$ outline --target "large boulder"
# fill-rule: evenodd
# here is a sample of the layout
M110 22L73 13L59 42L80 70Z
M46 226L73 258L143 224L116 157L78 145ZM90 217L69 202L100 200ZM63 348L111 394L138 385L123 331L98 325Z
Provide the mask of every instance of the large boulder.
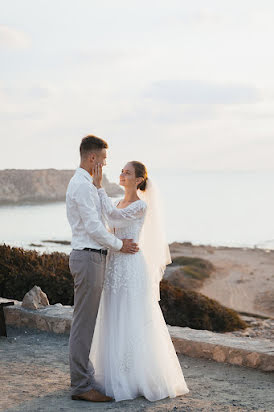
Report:
M22 307L29 309L39 309L49 305L49 302L46 294L42 291L40 287L35 285L30 291L26 293L23 299L22 303Z

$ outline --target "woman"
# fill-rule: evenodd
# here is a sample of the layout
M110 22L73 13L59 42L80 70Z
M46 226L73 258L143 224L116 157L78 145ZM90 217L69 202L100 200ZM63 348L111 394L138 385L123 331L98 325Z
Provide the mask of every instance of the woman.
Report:
M159 227L162 223L159 219L152 223L158 213L154 195L150 197L148 204L140 198L145 194L152 194L151 182L148 178L145 166L139 162L132 161L126 164L120 176L120 185L124 186L125 192L125 197L114 205L101 186L102 178L102 168L99 164L93 172L93 182L97 188L101 203L103 213L108 222L110 228L117 237L134 239L140 246L140 250L135 255L109 251L105 278L90 356L95 369L95 379L103 392L117 401L135 398L142 395L149 400L154 401L168 397L175 397L188 392L178 359L168 332L158 301L159 280L167 261L166 244L159 234Z

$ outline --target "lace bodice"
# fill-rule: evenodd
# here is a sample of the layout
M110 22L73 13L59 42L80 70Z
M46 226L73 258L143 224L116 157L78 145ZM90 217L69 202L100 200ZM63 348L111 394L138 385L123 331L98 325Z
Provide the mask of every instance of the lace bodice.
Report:
M138 242L140 233L143 225L147 206L143 200L138 200L132 203L128 206L126 208L120 209L116 207L119 202L120 201L116 201L114 205L111 200L107 195L104 189L99 189L98 192L100 198L102 210L103 215L107 221L111 232L115 234L119 239L123 239L128 238L133 239Z

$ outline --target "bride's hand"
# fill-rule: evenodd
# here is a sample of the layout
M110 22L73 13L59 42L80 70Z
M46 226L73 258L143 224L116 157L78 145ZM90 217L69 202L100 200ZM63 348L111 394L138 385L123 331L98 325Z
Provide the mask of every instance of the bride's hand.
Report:
M97 164L92 170L93 183L96 187L98 189L102 187L102 164Z

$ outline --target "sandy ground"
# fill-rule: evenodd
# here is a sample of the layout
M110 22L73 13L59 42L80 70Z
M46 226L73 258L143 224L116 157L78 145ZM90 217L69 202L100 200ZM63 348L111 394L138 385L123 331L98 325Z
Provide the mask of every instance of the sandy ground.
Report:
M151 403L143 398L115 403L99 404L86 402L72 401L69 394L68 341L68 336L51 334L39 331L8 328L8 338L0 338L0 365L1 369L0 404L0 410L7 412L47 412L68 411L72 412L88 410L95 411L115 410L134 411L154 411L158 412L169 411L242 411L274 411L272 391L274 380L274 374L260 372L252 369L217 363L210 361L185 357L180 355L180 361L190 391L188 395L172 399Z
M203 246L194 246L175 243L171 245L171 251L173 256L193 256L203 258L212 262L216 269L209 279L205 281L203 286L199 291L209 297L217 300L224 305L239 311L253 313L267 316L274 317L274 251L269 251L258 249L235 248Z

